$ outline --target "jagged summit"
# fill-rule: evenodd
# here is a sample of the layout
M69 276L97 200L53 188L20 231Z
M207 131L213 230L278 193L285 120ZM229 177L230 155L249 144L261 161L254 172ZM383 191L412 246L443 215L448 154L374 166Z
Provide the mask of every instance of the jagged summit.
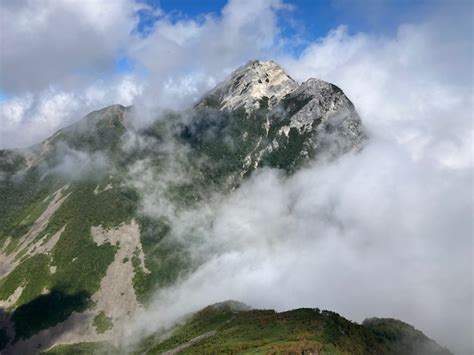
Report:
M260 166L269 166L284 169L289 172L295 171L298 167L317 156L331 159L348 152L360 149L365 138L361 120L354 106L339 87L322 80L312 78L300 84L287 75L282 68L272 61L251 61L236 70L198 103L196 113L189 127L184 130L184 136L191 137L194 143L223 164L234 164L242 168L241 177ZM230 149L228 141L233 142ZM229 157L235 158L234 162Z
M333 131L337 137L332 137L332 141L337 141L337 146L344 151L350 150L354 147L360 147L361 143L365 138L360 118L357 113L354 106L341 89L335 85L320 79L311 78L300 84L294 80L276 63L272 61L266 61L252 60L234 71L222 82L200 101L197 107L211 107L223 111L232 111L243 108L247 113L256 112L265 104L271 113L266 124L268 132L272 126L278 126L278 133L287 136L292 128L297 130L300 134L313 131L319 135L318 141L325 140Z
M248 111L259 108L259 101L263 98L267 96L269 107L271 107L278 103L283 97L298 87L298 83L289 76L285 72L279 65L272 61L266 61L252 60L247 63L230 74L230 76L209 93L206 99L211 99L213 105L222 110L226 109L231 110L242 107Z

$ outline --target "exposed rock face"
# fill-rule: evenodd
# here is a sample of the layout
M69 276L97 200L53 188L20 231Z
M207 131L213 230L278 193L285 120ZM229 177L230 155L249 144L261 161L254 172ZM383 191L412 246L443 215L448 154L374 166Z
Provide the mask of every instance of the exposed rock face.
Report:
M301 133L314 131L314 135L312 141L316 150L320 150L324 149L342 153L346 152L352 149L359 149L366 136L363 129L361 120L354 106L341 89L330 83L317 79L311 78L302 84L292 92L284 97L281 104L286 113L290 117L290 123L280 128L280 131L287 132L292 128L296 128Z
M223 82L210 92L204 100L209 99L217 102L218 107L222 110L234 110L242 107L249 111L260 107L259 101L263 98L267 96L269 106L272 107L276 104L286 95L291 92L298 86L297 82L287 75L282 68L272 61L259 61L255 60L250 62L236 70Z
M201 109L215 110L233 116L221 119L218 114L205 113L194 118L190 132L198 132L195 140L210 146L222 145L220 150L225 149L225 144L216 141L230 141L240 157L241 177L259 166L266 165L292 171L306 161L316 157L334 158L342 154L360 149L366 136L363 130L361 120L354 106L339 87L322 80L312 78L300 85L291 78L274 62L252 61L235 71L197 104L198 113ZM213 132L211 142L208 134L209 130Z
M41 215L36 220L32 225L29 231L23 236L18 244L8 253L8 250L12 242L11 237L0 251L0 278L4 277L16 267L20 264L21 257L37 255L43 253L49 253L59 238L64 228L50 238L47 235L37 241L37 238L46 227L50 218L60 207L69 195L66 194L68 188L67 184L52 194L51 199L47 207Z
M223 110L235 110L242 107L248 112L262 107L262 100L265 100L268 110L281 110L282 106L287 116L291 117L291 122L288 126L288 131L292 126L301 131L310 131L316 124L323 123L331 119L340 123L347 120L352 124L345 124L352 127L353 136L361 135L361 121L353 105L340 88L332 84L319 79L311 78L300 85L288 75L279 65L272 61L262 61L254 60L237 69L206 96L198 105L209 104Z
M291 122L290 127L295 127L299 129L307 130L311 129L314 121L317 120L324 122L335 116L355 119L356 117L360 124L360 120L351 101L345 95L341 89L334 85L319 79L311 78L299 86L287 96L283 99L283 105L288 113L291 117Z

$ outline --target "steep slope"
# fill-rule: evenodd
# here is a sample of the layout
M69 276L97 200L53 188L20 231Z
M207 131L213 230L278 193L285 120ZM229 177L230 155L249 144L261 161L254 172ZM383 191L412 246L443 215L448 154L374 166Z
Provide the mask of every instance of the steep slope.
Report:
M351 102L337 86L317 79L310 79L299 86L274 63L253 61L238 70L205 97L196 107L189 124L184 128L183 135L200 151L220 162L227 170L238 169L241 175L247 174L260 166L269 166L292 172L309 160L315 158L333 158L350 151L360 149L366 138L360 118Z
M84 312L83 322L87 324L93 320L101 304L93 295L100 294L101 284L119 248L111 243L98 244L93 238L92 227L112 228L122 223L131 223L136 203L130 197L128 189L115 185L120 179L112 163L125 128L122 124L125 107L114 106L90 114L76 124L60 131L44 142L24 151L4 152L7 162L15 155L22 164L15 164L8 170L4 170L0 183L0 192L3 202L0 214L0 274L0 305L7 313L1 318L4 326L1 332L9 342L21 347L23 342L41 330L51 328L62 322L69 322L69 327L76 322L72 312ZM34 353L39 343L48 344L49 335L39 333L35 344L24 345L25 353ZM93 340L97 340L94 332L90 332Z
M366 138L361 121L353 105L340 89L329 83L313 78L299 85L274 62L251 61L234 72L194 106L183 111L163 113L148 127L136 131L130 123L135 114L133 108L115 105L90 113L75 124L61 130L45 141L25 150L0 151L0 304L3 310L0 316L0 347L6 347L6 353L35 353L61 343L96 342L119 338L123 327L139 308L146 307L150 297L157 288L169 286L195 270L204 260L185 243L192 240L198 250L199 240L207 237L198 226L185 231L177 221L184 220L188 211L199 211L215 200L224 198L243 183L257 169L264 167L280 169L283 174L291 174L316 159L334 159L342 154L358 151ZM150 199L153 205L153 214L146 212Z

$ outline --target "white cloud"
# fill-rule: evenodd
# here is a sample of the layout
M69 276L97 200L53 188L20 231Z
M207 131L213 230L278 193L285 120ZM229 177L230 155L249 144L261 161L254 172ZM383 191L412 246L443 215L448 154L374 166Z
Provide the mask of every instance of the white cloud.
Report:
M428 22L420 25L402 25L394 38L382 38L365 34L349 35L344 27L339 27L322 40L309 46L298 59L287 58L282 61L291 74L300 80L313 76L319 77L339 85L356 105L368 129L385 139L392 140L411 146L410 153L421 159L423 155L431 155L431 159L435 160L447 166L466 167L472 165L472 153L471 148L473 133L471 118L474 97L471 82L465 78L472 77L472 68L470 64L472 57L469 47L458 46L457 51L450 53L453 59L446 66L443 58L437 54L455 48L456 38L447 39L444 34L439 34L439 23ZM464 68L464 72L460 74L459 67Z
M126 76L112 82L97 82L92 85L76 91L65 91L49 88L38 92L34 94L30 93L19 95L8 100L0 102L0 116L2 123L0 127L0 148L8 148L25 147L39 142L47 138L60 128L77 121L83 116L92 111L118 102L124 105L130 105L136 96L140 95L143 89L143 84L133 77Z
M23 0L19 1L1 1L0 6L0 66L2 74L0 78L0 87L9 94L40 90L55 82L67 86L73 86L76 81L82 81L90 75L94 76L113 69L116 57L120 48L127 46L130 34L136 23L134 12L136 6L133 1L125 0L103 1L64 1L48 0L44 1Z
M173 321L178 317L212 303L234 298L256 307L284 310L299 307L318 307L336 311L349 318L358 321L374 316L399 318L414 325L459 354L469 353L471 348L472 322L470 311L472 307L472 199L470 193L473 176L470 170L455 170L436 165L428 158L418 162L403 145L384 142L373 137L372 141L360 154L343 157L336 163L328 165L314 165L285 180L274 171L262 171L226 198L184 213L173 222L178 239L190 233L193 239L188 241L190 250L206 261L195 273L175 286L157 293L155 304L137 319L137 334L154 330ZM207 237L196 242L196 227Z
M1 103L0 119L9 124L0 131L0 147L24 146L45 138L56 130L85 114L90 110L113 103L127 104L136 102L141 121L149 122L156 114L157 108L181 108L194 102L227 74L243 62L258 57L271 57L278 47L277 11L288 11L288 7L279 0L251 1L231 1L224 7L220 16L207 15L199 19L184 18L176 19L160 10L138 5L133 0L107 1L100 2L90 0L82 2L66 1L44 1L2 2L0 9L1 23L1 53L0 59L2 75L0 85L8 94L19 92ZM133 75L138 84L124 78L107 77L114 65L120 49L137 64ZM132 33L137 20L133 12L139 8L152 13L159 18L146 38ZM41 109L58 101L60 97L67 97L70 103L61 101L65 106L58 111ZM113 102L103 98L106 92L117 92ZM24 117L12 116L12 109L29 113ZM123 85L118 89L112 86ZM97 82L97 77L104 78Z
M207 15L198 19L183 18L177 20L165 14L157 21L150 35L144 39L135 41L129 52L132 58L149 72L150 86L141 104L144 105L177 108L196 100L232 70L246 61L256 58L270 58L278 49L279 43L277 19L277 11L288 11L280 0L244 1L231 0L223 9L220 16ZM170 85L176 89L170 91Z

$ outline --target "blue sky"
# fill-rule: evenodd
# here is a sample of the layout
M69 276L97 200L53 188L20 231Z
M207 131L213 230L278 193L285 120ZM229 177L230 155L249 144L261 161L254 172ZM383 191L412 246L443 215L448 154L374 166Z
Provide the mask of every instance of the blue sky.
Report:
M358 0L288 0L284 2L293 5L293 10L289 15L286 11L280 20L288 34L300 29L306 40L310 41L326 35L328 31L342 24L347 25L351 33L361 32L393 33L402 22L416 21L422 13L431 11L439 1L435 0ZM184 0L145 0L140 2L162 10L177 17L198 17L205 14L211 13L218 16L228 1L222 0L204 0L200 1ZM144 16L141 24L150 26L153 20ZM461 2L466 0L456 0L454 2Z
M436 10L442 2L438 0L387 0L383 1L373 0L287 0L283 2L290 6L291 10L277 11L279 33L279 38L286 39L286 46L283 51L297 58L308 45L327 35L329 31L341 25L347 26L347 33L351 35L358 33L372 33L378 36L394 36L401 23L416 23L419 19ZM131 32L141 38L145 38L152 34L156 22L165 16L173 21L187 20L202 21L207 14L218 18L222 17L222 10L227 5L227 0L134 0L139 4L145 4L158 11L141 10L136 13L139 19L138 24ZM111 74L110 67L106 70L91 70L90 74L106 79L112 74L124 74L132 72L137 69L137 65L130 57L125 50L119 48L115 53ZM2 86L0 81L0 102L7 100L13 94L8 87ZM87 62L76 70L88 73ZM454 0L453 4L465 3L469 0Z
M296 39L291 47L286 49L291 55L298 56L306 47L310 43L327 35L329 31L341 25L347 26L348 34L355 34L360 32L391 36L394 35L401 23L411 23L435 9L440 1L434 0L387 0L383 1L373 0L288 0L284 2L291 6L291 11L280 11L279 22L282 38ZM138 3L149 5L152 9L158 9L175 21L186 19L199 20L210 14L217 17L221 16L221 12L227 3L227 0L137 0ZM139 22L134 32L145 38L153 31L153 25L161 18L150 11L138 11ZM115 67L117 72L129 72L135 68L135 64L123 53L119 53L116 58ZM461 2L466 0L456 0Z

